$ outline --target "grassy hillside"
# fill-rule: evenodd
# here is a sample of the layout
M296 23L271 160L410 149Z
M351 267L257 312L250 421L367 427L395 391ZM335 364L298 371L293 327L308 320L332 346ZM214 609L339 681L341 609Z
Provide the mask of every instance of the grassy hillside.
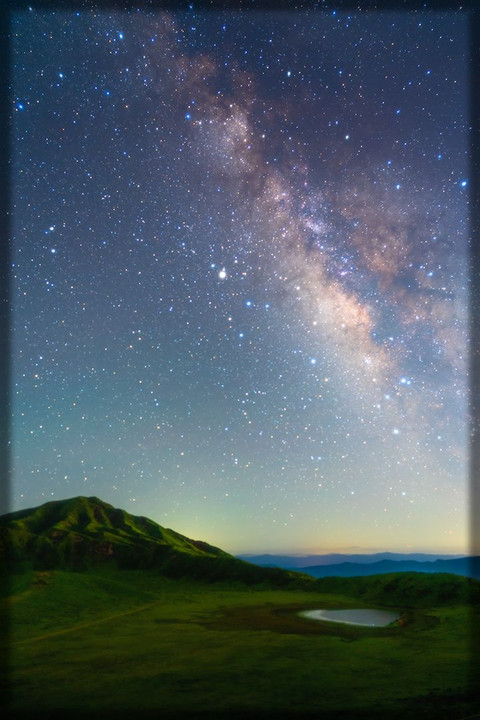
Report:
M28 547L28 542L34 537L49 541L53 547L61 547L69 535L75 539L77 544L81 544L84 538L103 543L97 547L98 554L107 557L115 553L115 545L146 547L152 543L173 548L199 556L206 553L210 555L226 555L221 550L205 543L192 541L176 532L161 527L146 517L134 516L95 497L78 497L67 500L52 501L38 507L11 513L0 518L0 526L9 528L16 536L15 550Z
M172 530L164 528L146 517L134 516L95 497L77 497L66 500L49 502L36 508L10 513L0 518L0 559L2 566L11 568L32 567L39 570L62 569L81 571L101 566L115 567L121 569L156 569L169 577L185 577L216 581L227 578L248 583L266 582L281 585L303 582L298 574L278 569L264 569L240 560L205 542L192 540Z
M442 606L456 604L467 604L478 605L480 601L480 584L478 580L450 574L406 572L352 578L334 577L323 578L314 581L312 588L319 592L338 594L356 597L364 603L380 603L386 607L390 606L419 608L433 606Z

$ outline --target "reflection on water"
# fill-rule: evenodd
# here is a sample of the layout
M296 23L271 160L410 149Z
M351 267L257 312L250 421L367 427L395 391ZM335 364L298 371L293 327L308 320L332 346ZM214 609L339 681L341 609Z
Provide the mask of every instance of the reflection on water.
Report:
M311 619L334 622L375 627L382 627L391 624L400 617L398 613L390 611L368 609L326 610L319 609L301 612L301 616Z

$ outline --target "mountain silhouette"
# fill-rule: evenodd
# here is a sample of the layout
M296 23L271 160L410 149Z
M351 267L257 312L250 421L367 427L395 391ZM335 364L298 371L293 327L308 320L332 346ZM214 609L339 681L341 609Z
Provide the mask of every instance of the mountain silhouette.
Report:
M480 579L480 557L466 557L446 560L440 559L432 561L396 560L386 560L370 563L363 563L345 562L337 564L301 567L301 571L316 578L331 577L354 577L385 574L404 572L432 573L448 573L473 578Z
M445 554L423 553L414 552L410 553L379 552L368 554L353 554L337 553L306 555L248 554L238 554L239 558L258 565L273 567L281 567L285 569L297 569L302 570L307 567L326 565L338 565L345 562L359 564L372 564L383 560L400 561L432 562L441 559L449 560L466 557L459 554Z

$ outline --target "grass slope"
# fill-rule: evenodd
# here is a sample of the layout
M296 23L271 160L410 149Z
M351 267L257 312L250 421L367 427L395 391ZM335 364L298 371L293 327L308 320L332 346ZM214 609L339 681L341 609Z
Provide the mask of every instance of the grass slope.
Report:
M82 573L63 571L29 571L14 576L11 597L7 600L11 614L10 662L11 668L11 717L116 717L209 718L321 718L325 720L369 720L415 718L419 720L461 720L476 710L472 688L478 669L471 663L470 630L473 609L463 604L410 609L406 615L402 605L397 606L405 622L380 629L362 628L308 620L297 615L300 609L359 606L352 583L346 595L310 590L265 589L222 583L215 584L169 579L153 571L104 569Z
M266 582L281 585L302 582L301 575L279 569L265 569L240 560L205 542L192 540L172 530L164 528L146 517L134 516L95 497L77 497L66 500L49 502L36 508L11 513L0 517L0 558L3 567L18 568L31 566L37 570L64 569L81 571L100 566L112 566L122 569L156 569L170 577L187 577L215 581L227 578L248 583Z

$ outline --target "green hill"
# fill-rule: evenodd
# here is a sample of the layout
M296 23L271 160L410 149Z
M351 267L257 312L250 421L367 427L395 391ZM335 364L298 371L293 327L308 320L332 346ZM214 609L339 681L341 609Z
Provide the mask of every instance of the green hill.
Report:
M454 604L465 604L478 605L480 601L480 584L478 580L446 573L400 572L396 573L357 577L329 577L315 580L312 587L315 591L354 597L366 604L377 603L384 606L418 608L434 606L442 606Z
M17 511L0 517L0 560L3 567L14 569L29 567L39 570L59 569L80 571L105 565L121 569L157 569L168 577L186 577L212 581L227 579L251 584L264 582L278 586L285 586L309 580L297 573L271 568L265 569L235 558L222 550L202 541L192 540L172 530L164 528L146 517L132 515L97 498L80 496L71 499L49 502L36 508Z

